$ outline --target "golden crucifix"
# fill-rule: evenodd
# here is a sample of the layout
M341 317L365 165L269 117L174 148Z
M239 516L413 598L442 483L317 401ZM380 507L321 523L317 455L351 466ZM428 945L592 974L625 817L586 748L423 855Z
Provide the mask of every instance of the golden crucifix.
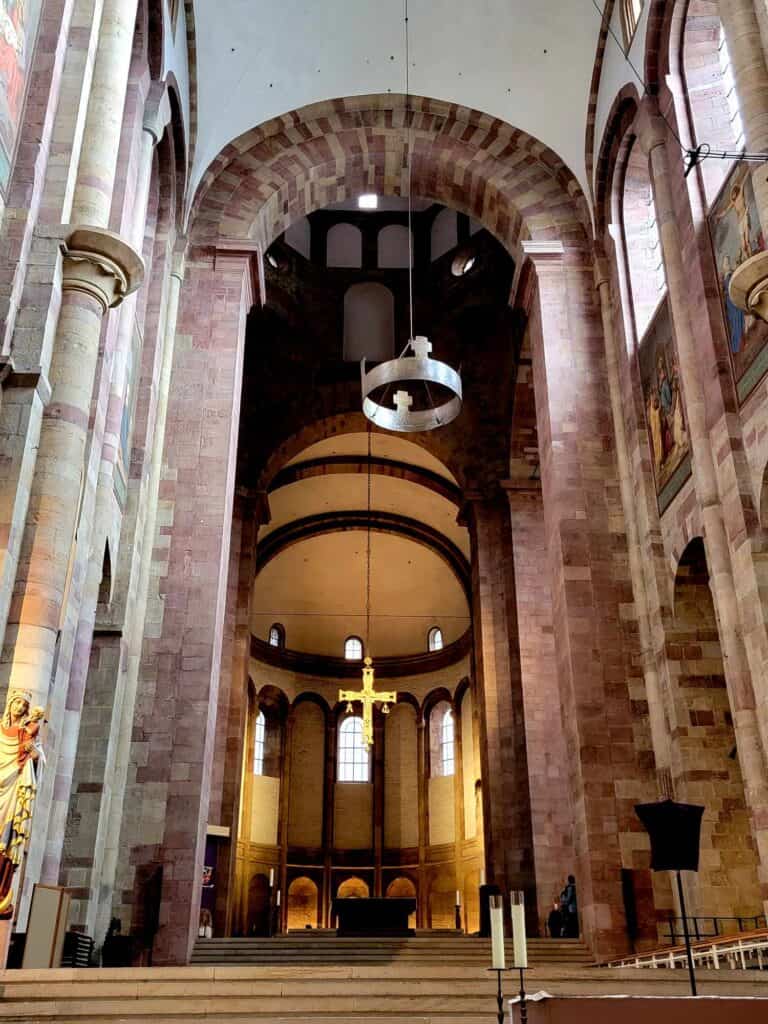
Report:
M389 713L389 704L395 704L398 694L394 691L386 691L376 692L374 688L374 671L371 658L366 656L364 660L364 666L362 671L363 683L361 691L347 690L339 690L339 701L348 701L348 711L352 711L351 702L359 700L363 706L363 737L367 750L373 746L373 707L377 701L383 705L382 710L385 715Z

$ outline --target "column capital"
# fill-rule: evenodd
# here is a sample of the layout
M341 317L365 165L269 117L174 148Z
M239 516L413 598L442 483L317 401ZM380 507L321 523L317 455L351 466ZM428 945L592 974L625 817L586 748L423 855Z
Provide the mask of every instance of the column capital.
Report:
M610 286L610 267L608 259L603 255L596 255L594 260L593 271L596 291L597 289L598 293L603 285Z
M104 311L120 304L125 297L137 289L143 281L144 267L142 258L127 242L114 232L102 228L87 226L74 226L61 245L64 256L62 290L67 291L80 291L97 299L102 305Z
M653 150L666 144L668 135L668 128L660 114L655 98L646 95L640 105L632 125L632 129L644 153L649 157Z
M525 240L520 244L525 255L531 259L535 266L561 261L564 255L565 251L562 241L558 240Z
M153 139L153 145L158 145L171 119L171 110L168 92L167 83L154 80L150 86L144 108L142 127Z

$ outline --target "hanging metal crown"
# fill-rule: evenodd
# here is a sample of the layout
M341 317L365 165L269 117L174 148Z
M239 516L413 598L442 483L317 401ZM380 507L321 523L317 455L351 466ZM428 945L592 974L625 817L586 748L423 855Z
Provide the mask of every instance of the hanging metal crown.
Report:
M408 343L414 354L383 362L366 374L366 358L361 359L361 375L363 411L367 418L378 426L389 430L401 432L417 432L431 430L449 423L458 416L462 405L462 387L460 374L448 365L430 356L432 345L425 336L417 336ZM413 409L413 396L408 387L422 383L431 399L430 384L437 385L451 396L440 404L421 409ZM384 405L384 399L392 388L396 388L393 398L394 409ZM371 395L384 388L384 396L377 402Z

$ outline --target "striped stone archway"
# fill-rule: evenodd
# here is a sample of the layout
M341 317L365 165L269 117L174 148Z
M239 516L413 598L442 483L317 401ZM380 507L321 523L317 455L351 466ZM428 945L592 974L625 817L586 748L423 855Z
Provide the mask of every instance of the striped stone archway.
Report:
M295 220L319 208L369 189L387 195L407 195L406 134L412 142L412 194L437 201L474 217L512 251L522 235L538 240L559 239L567 246L584 247L591 235L588 204L573 174L553 151L527 133L478 111L433 99L410 97L410 130L407 134L405 96L388 94L331 100L290 112L252 129L229 144L210 165L199 184L189 216L191 242L201 244L249 239L266 247Z

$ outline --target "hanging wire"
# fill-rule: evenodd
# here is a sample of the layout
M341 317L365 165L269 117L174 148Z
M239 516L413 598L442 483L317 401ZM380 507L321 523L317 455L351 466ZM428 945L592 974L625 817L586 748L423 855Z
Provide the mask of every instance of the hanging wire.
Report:
M366 634L365 651L367 655L371 657L370 650L371 593L371 499L372 477L372 427L369 422L367 434L368 460L367 485L367 545L366 568Z
M409 328L410 332L409 341L414 338L414 308L413 285L413 243L412 220L412 147L411 124L410 68L409 29L409 13L408 0L404 0L405 70L405 112L406 134L407 184L408 193L407 198L408 255L409 301Z

